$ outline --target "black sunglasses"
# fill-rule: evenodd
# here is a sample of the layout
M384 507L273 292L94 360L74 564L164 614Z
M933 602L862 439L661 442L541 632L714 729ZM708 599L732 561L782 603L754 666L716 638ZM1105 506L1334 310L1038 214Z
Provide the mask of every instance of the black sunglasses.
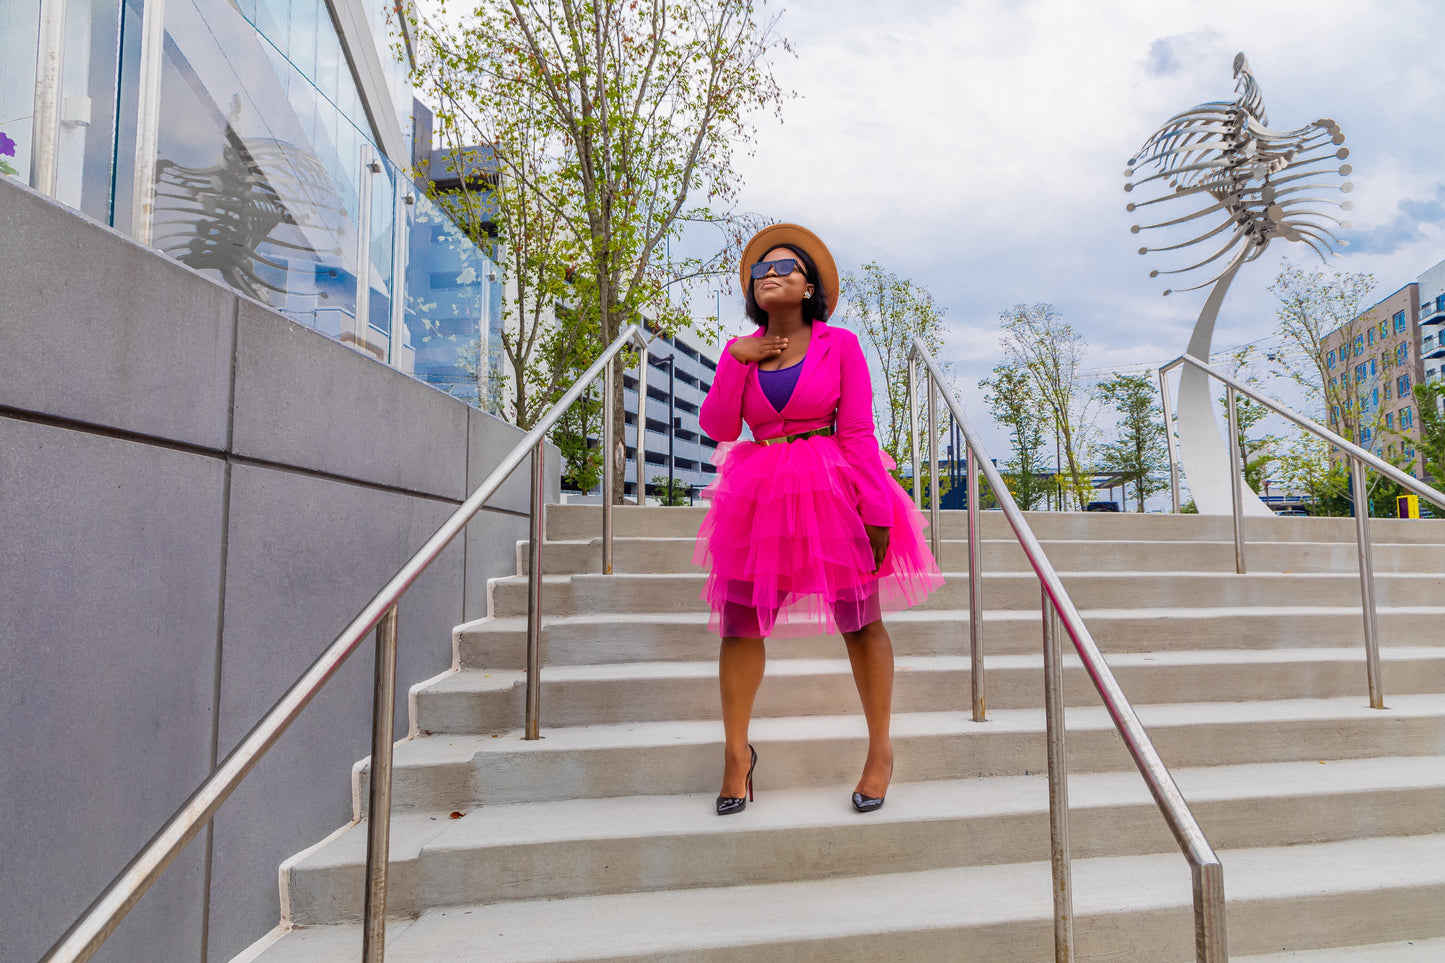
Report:
M778 277L785 277L791 274L795 270L804 270L799 260L795 258L782 258L772 261L759 261L751 266L750 273L752 279L759 280L766 276L771 268Z

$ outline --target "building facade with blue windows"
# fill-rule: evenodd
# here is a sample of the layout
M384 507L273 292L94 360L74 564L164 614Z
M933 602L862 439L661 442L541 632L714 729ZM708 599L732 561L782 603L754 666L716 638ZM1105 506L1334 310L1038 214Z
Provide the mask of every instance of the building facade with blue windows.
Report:
M672 478L675 484L684 485L695 498L716 476L716 467L711 463L718 444L700 430L699 409L713 381L721 347L699 331L685 326L672 334L660 335L650 351L646 404L643 409L645 478L649 496L657 496L663 488L653 480ZM625 442L627 463L624 477L625 494L635 495L636 448L639 402L636 374L624 373Z
M1445 376L1445 259L1420 274L1417 281L1419 292L1419 328L1421 335L1420 352L1423 362L1424 376L1427 381L1433 381Z
M1325 336L1322 347L1334 402L1326 415L1331 427L1348 437L1352 429L1355 442L1419 477L1424 477L1419 445L1421 433L1413 387L1445 375L1445 272L1443 260L1412 281L1370 307L1351 322ZM1343 464L1343 454L1334 449L1331 460Z
M409 38L386 0L6 0L0 17L0 158L28 185L305 324L441 389L486 405L501 320L502 281L484 249L464 235L413 179L416 158L430 152L430 126L418 145L409 72Z

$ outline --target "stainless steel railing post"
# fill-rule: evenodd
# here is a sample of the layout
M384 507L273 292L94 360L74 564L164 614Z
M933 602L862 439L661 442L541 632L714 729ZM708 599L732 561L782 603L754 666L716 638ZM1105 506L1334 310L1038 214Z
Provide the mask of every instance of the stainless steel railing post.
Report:
M545 534L544 520L545 442L539 440L533 452L531 474L531 514L529 530L529 548L526 680L524 734L524 740L536 740L540 738L540 658L543 572L542 557Z
M981 539L979 505L981 499L980 480L977 463L978 450L965 442L966 466L969 585L970 627L970 667L972 694L972 719L976 722L985 722L986 710L984 684L983 633L981 606Z
M1228 956L1223 933L1225 914L1222 866L1081 617L1071 598L996 467L982 457L978 464L999 503L999 507L1041 583L1054 617L1044 619L1046 634L1052 631L1056 639L1060 625L1067 632L1085 670L1190 866L1195 880L1195 930L1198 963L1224 963ZM970 446L980 448L977 436L955 399L945 397L945 402L958 421ZM921 340L913 340L913 355L931 377L939 375ZM1406 479L1400 483L1430 492L1445 506L1445 496L1394 469L1375 467ZM1056 691L1059 721L1050 735L1063 738L1062 684ZM1051 813L1067 814L1066 798L1062 807L1051 806ZM1058 914L1060 920L1072 920L1070 910ZM1051 784L1067 789L1065 781L1051 779Z
M612 495L615 465L615 455L613 447L615 432L612 401L615 381L615 358L609 359L604 369L603 432L602 444L603 464L602 497L602 566L603 574L613 574L613 512Z
M1378 639L1377 616L1372 554L1369 533L1369 499L1363 462L1356 458L1350 458L1356 523L1357 546L1364 626L1367 676L1370 708L1384 709Z
M930 531L933 554L942 571L944 562L941 557L941 536L939 514L939 460L938 456L939 442L937 423L937 382L931 375L926 380L928 431L928 454L930 465L928 474L930 495Z
M1236 565L1236 573L1246 574L1242 520L1242 499L1240 487L1243 483L1242 474L1244 467L1239 439L1235 389L1226 385L1229 440L1230 466L1228 475L1232 498L1233 530Z
M1161 368L1159 372L1159 381L1166 439L1168 450L1172 504L1172 511L1177 514L1181 512L1182 506L1177 443L1174 432L1173 404L1169 393L1167 375L1169 370Z
M1222 865L1216 858L1197 862L1190 856L1195 916L1196 963L1228 963L1225 916L1225 897Z
M376 628L372 745L369 792L366 870L367 886L364 905L363 963L382 963L385 953L386 915L391 803L398 608L394 605L386 611Z
M1068 809L1067 768L1062 668L1062 650L1057 611L1046 587L1041 582L1047 754L1050 815L1051 861L1053 886L1055 963L1073 963L1073 929L1071 863L1068 829Z
M917 400L917 359L910 354L908 368L909 436L910 440L913 499L916 507L921 511L923 506L922 497L922 482L919 437L919 417Z

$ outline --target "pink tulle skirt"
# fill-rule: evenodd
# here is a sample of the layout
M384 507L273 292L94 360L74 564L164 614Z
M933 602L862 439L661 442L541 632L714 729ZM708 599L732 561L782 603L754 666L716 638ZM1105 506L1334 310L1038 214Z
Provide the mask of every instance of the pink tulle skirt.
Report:
M884 615L919 604L944 581L923 537L924 518L899 484L887 486L894 506L889 548L881 568L875 572L869 539L857 509L858 493L854 472L834 437L817 436L789 443L765 446L747 441L720 445L713 460L720 473L704 494L712 503L698 534L693 562L711 569L701 597L711 606L710 628L721 636L789 637L854 631ZM884 452L885 468L893 466Z

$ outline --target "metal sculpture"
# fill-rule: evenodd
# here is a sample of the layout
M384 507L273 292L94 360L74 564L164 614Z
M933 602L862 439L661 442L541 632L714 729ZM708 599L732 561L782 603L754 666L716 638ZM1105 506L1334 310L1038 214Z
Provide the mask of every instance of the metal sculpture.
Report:
M1193 212L1130 228L1132 232L1160 230L1171 234L1166 245L1139 248L1139 253L1182 250L1212 240L1220 246L1203 259L1176 269L1150 272L1150 276L1215 274L1189 287L1164 290L1186 292L1213 285L1189 341L1188 354L1209 361L1213 329L1224 297L1240 266L1259 257L1274 237L1306 244L1325 260L1336 246L1347 246L1333 231L1350 226L1329 212L1328 207L1349 211L1351 203L1313 195L1317 191L1351 192L1352 183L1321 182L1331 175L1350 175L1343 133L1334 121L1326 118L1290 132L1269 128L1262 95L1243 53L1238 53L1233 64L1237 95L1235 101L1203 103L1172 117L1152 135L1128 165L1125 178L1143 177L1126 183L1125 190L1154 189L1158 196L1128 204L1128 211L1170 202L1167 212L1192 204ZM1207 375L1187 365L1181 373L1178 407L1180 454L1198 510L1206 514L1229 514L1232 510L1231 485L1237 485L1245 513L1268 516L1271 512L1245 482L1239 465L1232 465L1214 416Z

